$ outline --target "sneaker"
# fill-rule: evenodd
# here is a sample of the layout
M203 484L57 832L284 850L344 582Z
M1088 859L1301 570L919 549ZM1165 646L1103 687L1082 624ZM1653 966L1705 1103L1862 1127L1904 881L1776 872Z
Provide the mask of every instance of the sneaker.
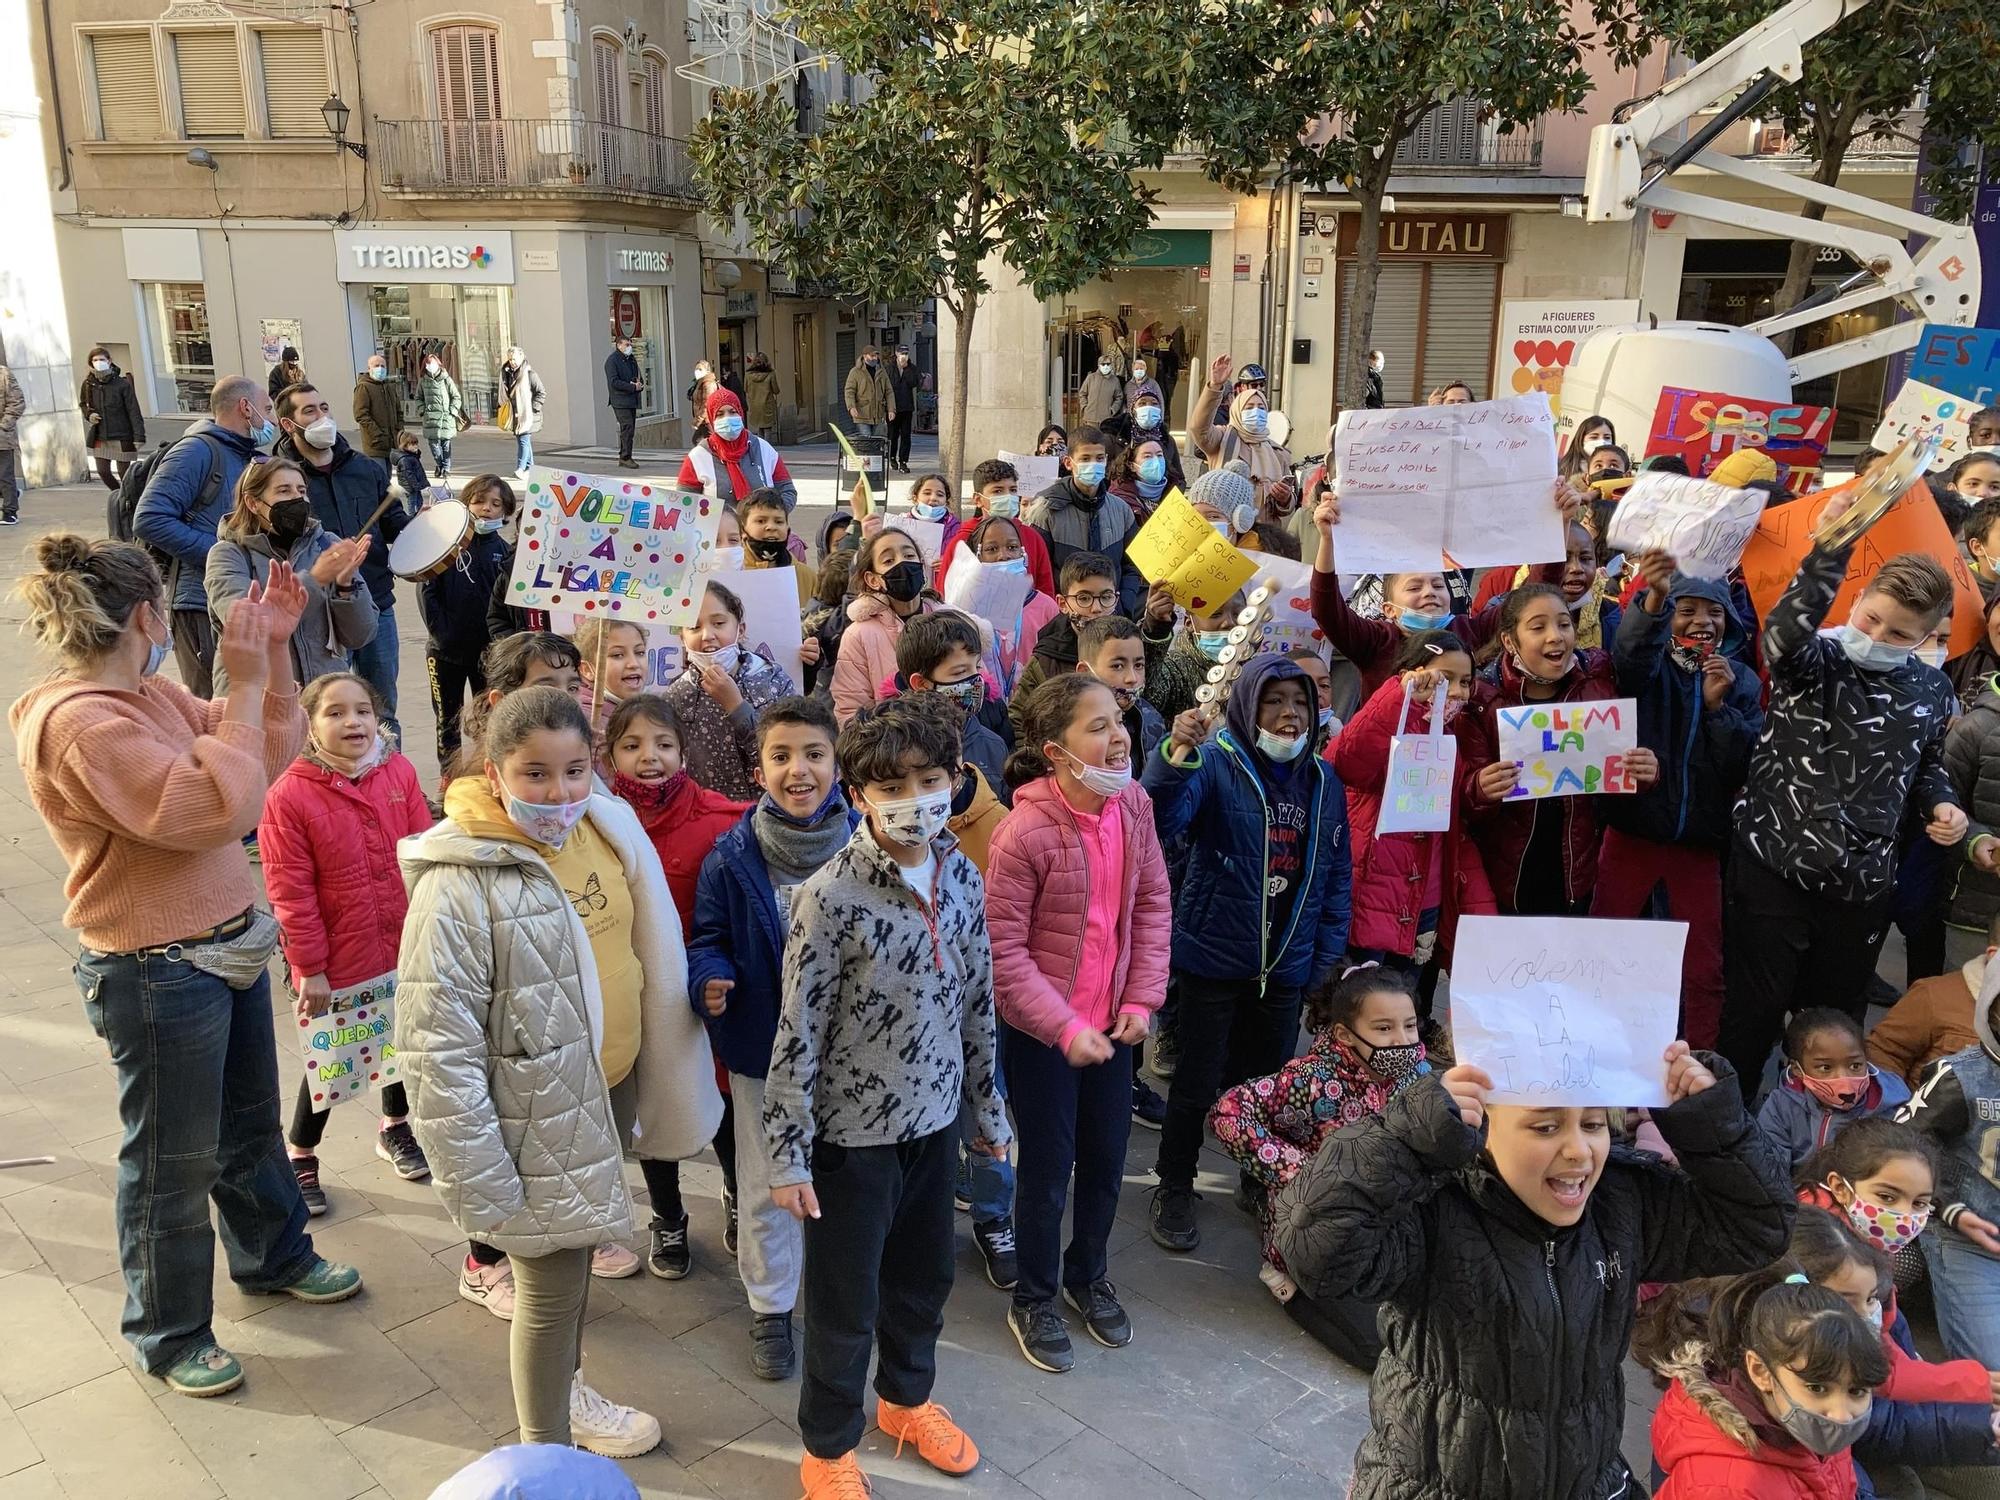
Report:
M13 526L20 524L18 514L8 514L0 514L0 525ZM215 1394L215 1392L205 1392L202 1394ZM240 1384L240 1372L238 1378Z
M787 1312L779 1314L759 1314L754 1316L751 1332L751 1363L753 1371L759 1378L772 1381L788 1380L797 1370L797 1348L794 1336L792 1314Z
M1053 1301L1046 1300L1029 1304L1011 1303L1007 1316L1007 1323L1024 1357L1038 1369L1052 1373L1066 1373L1074 1367L1074 1352L1066 1326Z
M280 1290L295 1299L310 1303L330 1303L346 1300L360 1291L362 1284L361 1274L356 1268L317 1256L313 1264L304 1275Z
M823 1460L808 1454L801 1459L800 1476L804 1491L804 1500L867 1500L872 1493L871 1484L860 1467L855 1453L851 1451L837 1459Z
M733 1257L738 1253L739 1236L737 1204L735 1192L726 1185L722 1189L721 1202L725 1218L724 1231L724 1246L729 1255Z
M328 1212L328 1201L319 1181L318 1160L315 1154L290 1158L300 1193L310 1217L319 1217Z
M620 467L637 470L640 466L636 460L627 458L619 461Z
M1281 1304L1289 1302L1297 1293L1297 1286L1285 1272L1267 1261L1260 1264L1258 1275L1261 1282Z
M1096 1342L1108 1348L1121 1348L1130 1344L1133 1336L1132 1327L1128 1316L1116 1297L1113 1285L1107 1280L1101 1279L1090 1284L1080 1292L1075 1288L1065 1288L1064 1297L1071 1307L1083 1316L1087 1330Z
M218 1345L210 1343L188 1354L164 1371L162 1377L169 1388L181 1394L197 1398L218 1396L234 1390L244 1384L244 1371L236 1358Z
M878 1398L877 1424L884 1435L897 1439L896 1456L900 1456L905 1442L914 1443L920 1457L942 1473L964 1475L978 1466L981 1456L969 1436L955 1423L947 1409L932 1401L915 1407L903 1407Z
M1018 1279L1015 1234L1011 1216L974 1224L974 1239L983 1259L987 1278L992 1286L1003 1291L1012 1291Z
M527 480L531 474L531 470L527 468L518 468L512 472L512 476L518 480Z
M591 1275L600 1279L625 1279L638 1273L641 1263L639 1255L624 1244L613 1241L600 1244L593 1249L591 1260Z
M573 1376L570 1397L571 1442L574 1446L608 1458L632 1458L648 1453L660 1445L662 1434L659 1422L649 1414L610 1401L581 1381L580 1372Z
M389 1163L399 1178L413 1181L428 1178L431 1173L427 1160L407 1120L386 1125L377 1132L375 1153L380 1159Z
M462 1263L458 1291L461 1298L480 1306L499 1319L511 1322L515 1308L515 1286L510 1262L504 1258L491 1266L478 1263L468 1255Z
M647 1269L656 1277L668 1280L684 1279L691 1271L691 1257L688 1238L688 1217L684 1212L675 1225L656 1215L652 1218L649 1228L649 1248L646 1260Z
M1163 1080L1171 1080L1175 1072L1178 1055L1177 1042L1171 1030L1160 1030L1147 1043L1150 1066L1155 1076Z
M1134 1123L1155 1130L1162 1129L1167 1113L1167 1104L1163 1097L1135 1075L1133 1080L1132 1099L1132 1119Z
M1154 1190L1150 1213L1150 1233L1154 1242L1163 1248L1178 1253L1187 1253L1198 1247L1201 1239L1194 1212L1195 1195L1191 1188L1163 1185Z

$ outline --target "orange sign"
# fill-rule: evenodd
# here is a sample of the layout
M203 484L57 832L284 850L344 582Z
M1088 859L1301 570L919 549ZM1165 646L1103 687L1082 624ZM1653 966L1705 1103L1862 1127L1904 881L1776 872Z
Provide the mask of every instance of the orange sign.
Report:
M1854 544L1845 580L1826 618L1827 625L1844 622L1863 588L1885 562L1901 553L1925 552L1944 565L1955 587L1950 654L1956 656L1977 644L1985 630L1980 594L1924 481L1920 477L1875 525ZM1760 620L1767 618L1794 577L1808 550L1821 512L1833 496L1850 490L1861 481L1855 480L1832 489L1816 492L1767 510L1740 560L1745 580Z

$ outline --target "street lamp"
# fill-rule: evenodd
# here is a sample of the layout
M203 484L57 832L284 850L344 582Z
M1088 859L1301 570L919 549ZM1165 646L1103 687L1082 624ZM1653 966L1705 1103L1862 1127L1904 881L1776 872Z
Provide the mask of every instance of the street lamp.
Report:
M337 94L332 94L320 108L329 133L337 146L346 149L365 161L368 155L366 145L349 141L345 138L351 110Z

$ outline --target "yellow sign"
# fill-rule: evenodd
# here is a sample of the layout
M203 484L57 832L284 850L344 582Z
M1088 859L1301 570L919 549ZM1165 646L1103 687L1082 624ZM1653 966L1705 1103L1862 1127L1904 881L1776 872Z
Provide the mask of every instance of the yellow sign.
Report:
M1128 546L1126 555L1150 582L1167 584L1178 604L1200 614L1213 614L1256 573L1256 565L1214 529L1194 508L1179 488L1170 491Z

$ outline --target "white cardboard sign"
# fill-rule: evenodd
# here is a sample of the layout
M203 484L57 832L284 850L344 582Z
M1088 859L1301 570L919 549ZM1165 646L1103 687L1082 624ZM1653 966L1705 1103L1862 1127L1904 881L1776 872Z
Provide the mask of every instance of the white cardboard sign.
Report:
M1725 579L1755 532L1762 515L1766 497L1758 491L1737 489L1702 479L1648 471L1639 475L1614 508L1606 538L1611 546L1633 556L1655 550L1674 555L1680 572L1697 579Z

